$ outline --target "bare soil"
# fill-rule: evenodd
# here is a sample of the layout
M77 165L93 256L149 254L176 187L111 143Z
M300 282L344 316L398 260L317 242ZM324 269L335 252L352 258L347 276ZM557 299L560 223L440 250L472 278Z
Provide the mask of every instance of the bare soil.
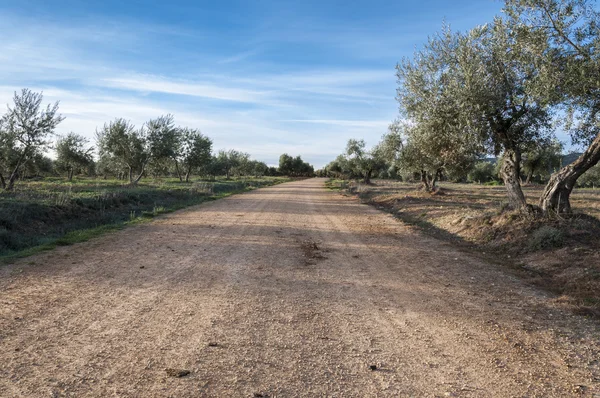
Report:
M474 397L541 397L600 396L600 323L558 307L550 294L531 286L501 268L445 242L424 235L387 214L323 188L324 179L314 179L278 185L191 208L97 239L25 259L0 269L0 397L287 397L310 396L355 397L377 396Z
M572 196L572 204L575 214L567 218L554 217L553 219L524 217L518 213L506 210L506 188L471 184L443 183L440 191L433 195L418 189L418 184L378 179L375 184L369 185L351 183L349 191L358 194L362 201L385 210L429 235L461 245L480 255L519 271L522 276L556 294L555 301L578 313L600 318L600 189L576 189ZM539 185L528 185L523 188L530 203L535 203L543 187Z

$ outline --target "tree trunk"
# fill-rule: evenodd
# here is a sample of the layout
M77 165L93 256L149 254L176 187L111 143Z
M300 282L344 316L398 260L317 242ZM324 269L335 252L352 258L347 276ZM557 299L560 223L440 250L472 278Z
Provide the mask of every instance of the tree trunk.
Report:
M0 172L0 188L5 189L6 187L6 182L3 175Z
M586 150L579 158L572 163L564 167L557 172L553 173L540 198L539 204L545 214L555 213L556 214L566 214L571 213L570 200L570 195L579 177L600 161L600 132Z
M130 185L137 185L139 181L140 181L144 174L145 170L145 168L142 168L141 172L139 174L134 180L130 182Z
M421 173L421 178L422 188L429 192L431 191L431 188L428 176L426 171L425 170L421 170L420 175Z
M176 172L181 183L182 181L183 183L183 179L179 168L178 161L176 159L174 160L175 164ZM187 183L187 178L186 181Z
M185 182L187 183L189 182L189 178L191 173L191 167L188 167L188 168L185 175Z
M129 166L129 183L132 184L133 184L133 170L131 166Z
M533 170L532 170L528 172L527 177L525 183L525 185L529 185L530 182L533 175Z
M68 171L68 181L71 182L73 177L73 168L70 168Z
M14 187L14 185L18 176L18 171L19 170L15 169L9 178L8 184L6 186L5 190L10 191L12 191Z
M142 164L141 169L139 175L134 179L136 180L131 181L132 172L131 168L130 170L130 184L128 184L132 186L137 185L137 184L141 179L143 176L145 172L145 168L148 162L148 159L146 162Z
M515 149L506 149L503 158L503 163L500 170L500 174L505 184L507 191L509 204L513 209L522 211L527 208L527 203L520 184L520 170L521 154L519 148Z
M25 150L18 159L14 169L9 178L8 184L6 185L5 190L10 191L12 191L14 187L15 182L19 175L19 170L23 161L26 157L26 150Z
M366 184L370 184L371 182L371 177L372 171L370 170L365 173L363 181Z
M436 170L431 179L430 184L430 192L435 192L437 187L436 185L439 178L441 174L441 169L437 169L439 170Z

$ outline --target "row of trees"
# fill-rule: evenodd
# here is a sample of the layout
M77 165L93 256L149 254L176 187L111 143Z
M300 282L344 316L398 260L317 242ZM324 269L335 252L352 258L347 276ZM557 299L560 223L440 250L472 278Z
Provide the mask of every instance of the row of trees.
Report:
M279 169L267 166L264 162L252 160L249 154L235 150L222 150L213 155L211 139L202 134L199 130L176 126L173 115L166 115L150 120L141 127L137 127L125 119L115 119L96 131L96 147L92 147L84 136L74 133L60 136L53 142L55 128L65 118L58 113L58 103L42 108L43 95L25 89L14 95L14 104L0 120L0 187L6 190L12 190L18 178L28 174L53 172L66 174L70 181L77 172L92 175L114 176L121 179L127 179L130 184L137 184L143 176L150 174L156 176L177 175L181 181L188 181L193 173L205 176L230 176L250 175L254 176L275 175L309 176L313 175L313 168L299 157L293 158L286 154L281 156ZM55 149L56 159L52 160L44 155L50 149Z
M310 177L314 175L314 170L313 166L306 162L304 162L300 156L293 157L285 153L280 156L279 161L279 172L284 175L300 177Z
M334 169L344 162L354 163L352 169L361 171L367 182L378 159L395 168L417 172L427 189L434 189L438 176L462 173L473 168L477 161L490 154L500 157L499 173L505 185L510 206L525 212L531 212L535 208L527 203L521 185L525 153L531 169L536 169L536 155L540 164L546 162L544 155L559 146L553 133L559 119L562 128L570 133L575 143L584 146L584 152L577 160L553 173L538 203L543 212L569 213L570 209L569 196L579 177L600 161L600 61L598 50L600 43L600 15L589 0L506 0L504 15L491 22L465 33L453 32L446 26L410 59L403 59L396 67L398 80L397 99L400 106L400 121L394 123L379 145L367 152L362 141L349 141L346 154L328 166Z

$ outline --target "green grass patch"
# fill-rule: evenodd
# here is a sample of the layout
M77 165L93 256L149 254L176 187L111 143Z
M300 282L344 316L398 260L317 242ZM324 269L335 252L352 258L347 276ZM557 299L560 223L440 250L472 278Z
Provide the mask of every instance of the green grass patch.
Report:
M59 246L82 242L118 229L130 224L150 220L156 216L224 197L254 189L290 181L286 178L277 177L220 179L212 181L200 180L184 184L177 179L143 179L138 186L130 187L118 180L86 179L75 179L71 182L56 178L47 178L42 180L22 182L18 184L14 192L0 192L0 261L6 262L12 259L24 257Z

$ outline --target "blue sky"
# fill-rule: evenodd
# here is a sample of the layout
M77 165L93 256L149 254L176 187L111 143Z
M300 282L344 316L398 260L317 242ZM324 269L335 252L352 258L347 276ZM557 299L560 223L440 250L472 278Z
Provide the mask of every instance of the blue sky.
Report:
M489 21L501 11L502 3L494 0L350 1L161 1L0 1L0 103L9 103L14 91L24 87L43 92L47 102L61 100L61 113L67 117L58 129L60 133L75 131L93 139L96 128L117 117L124 117L139 125L160 114L173 113L178 124L197 128L213 139L215 149L232 148L248 152L255 158L275 165L280 153L298 154L319 168L342 152L348 138L363 138L374 145L397 114L395 64L404 57L408 57L432 34L439 30L444 19L456 30L464 30Z

